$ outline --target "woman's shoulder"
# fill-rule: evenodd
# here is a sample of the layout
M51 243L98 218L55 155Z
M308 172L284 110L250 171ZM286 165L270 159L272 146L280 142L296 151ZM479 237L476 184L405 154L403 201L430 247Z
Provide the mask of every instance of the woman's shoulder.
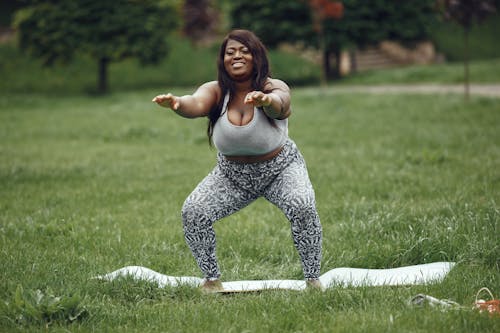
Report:
M217 101L219 100L221 95L221 91L220 86L219 86L217 81L210 81L204 83L198 87L197 92L206 96L210 96L215 100L213 101Z
M206 89L211 91L212 92L216 92L214 93L220 94L220 85L219 87L218 81L208 81L210 82L206 82L201 85L200 88Z
M290 89L288 85L282 80L269 77L266 82L266 90L278 90L289 91Z

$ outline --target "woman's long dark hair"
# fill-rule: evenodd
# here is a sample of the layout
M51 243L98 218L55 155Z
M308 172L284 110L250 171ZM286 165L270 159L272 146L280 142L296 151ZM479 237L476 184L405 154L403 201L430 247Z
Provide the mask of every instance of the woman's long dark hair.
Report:
M209 113L208 118L209 119L207 133L210 144L213 133L214 126L220 116L225 94L229 92L230 96L234 95L236 89L234 80L228 74L224 66L224 58L227 44L229 40L234 40L239 42L248 47L252 55L253 60L252 89L266 92L266 83L268 78L271 75L267 51L264 45L260 40L253 32L246 30L238 29L230 32L224 39L220 47L217 61L218 75L218 82L221 92L221 96L219 101Z

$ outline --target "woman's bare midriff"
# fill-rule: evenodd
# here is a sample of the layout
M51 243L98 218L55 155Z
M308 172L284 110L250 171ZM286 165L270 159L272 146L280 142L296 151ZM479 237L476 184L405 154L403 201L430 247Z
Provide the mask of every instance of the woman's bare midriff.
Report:
M225 156L227 160L234 162L241 163L255 163L267 161L275 157L282 151L283 147L282 145L274 150L268 153L262 155L234 156Z

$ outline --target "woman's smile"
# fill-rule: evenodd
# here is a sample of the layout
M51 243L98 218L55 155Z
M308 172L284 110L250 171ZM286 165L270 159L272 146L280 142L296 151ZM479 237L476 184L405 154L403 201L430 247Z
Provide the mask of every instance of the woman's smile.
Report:
M232 65L232 67L236 69L241 68L246 65L245 64L244 62L234 62Z

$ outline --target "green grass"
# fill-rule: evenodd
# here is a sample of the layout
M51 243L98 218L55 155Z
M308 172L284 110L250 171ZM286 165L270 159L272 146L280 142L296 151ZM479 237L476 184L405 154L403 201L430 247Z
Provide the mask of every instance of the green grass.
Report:
M204 119L185 120L149 102L157 92L154 88L139 91L117 92L106 97L90 98L81 95L3 94L0 100L0 314L0 331L53 331L181 332L368 332L495 332L500 320L470 310L478 289L487 287L500 298L499 186L500 182L500 100L474 97L466 104L460 94L450 96L334 94L308 89L293 89L294 114L290 120L290 134L304 153L315 189L324 231L323 272L336 267L386 268L448 260L459 263L441 284L422 286L359 288L333 288L324 293L275 292L226 296L207 296L189 287L160 289L151 284L126 279L103 284L90 278L127 265L141 265L169 275L200 275L183 238L180 211L184 199L215 164L215 151L207 147ZM216 224L219 257L225 280L252 279L301 278L300 262L292 244L288 223L279 210L261 199L244 210ZM415 308L406 304L418 292L453 300L463 305L462 309L443 311L431 307ZM191 92L186 88L171 89L178 94Z
M369 85L392 84L464 84L464 64L461 62L452 62L450 63L427 65L420 65L382 70L372 70L361 72L342 78L337 84L360 84ZM496 59L470 61L469 73L470 83L479 84L491 84L500 82L500 58Z

